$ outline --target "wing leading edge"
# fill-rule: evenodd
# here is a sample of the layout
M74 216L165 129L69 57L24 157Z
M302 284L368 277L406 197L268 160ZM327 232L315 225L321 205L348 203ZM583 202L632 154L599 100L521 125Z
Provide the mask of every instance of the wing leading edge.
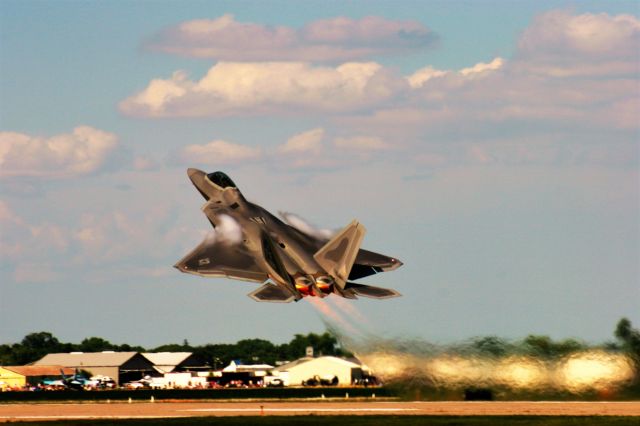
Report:
M268 279L268 275L259 267L251 253L243 245L229 243L225 241L210 241L210 239L206 239L177 263L173 266L183 272L208 277L224 277L252 282L263 283Z

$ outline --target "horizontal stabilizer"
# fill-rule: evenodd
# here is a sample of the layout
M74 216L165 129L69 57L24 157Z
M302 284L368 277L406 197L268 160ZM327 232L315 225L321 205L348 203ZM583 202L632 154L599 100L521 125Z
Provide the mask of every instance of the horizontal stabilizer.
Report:
M287 303L295 300L294 295L286 289L270 282L268 282L263 285L247 295L258 302L266 302Z
M347 282L344 289L345 293L350 292L356 295L366 297L379 299L383 299L402 296L401 294L395 290L391 289L348 282Z

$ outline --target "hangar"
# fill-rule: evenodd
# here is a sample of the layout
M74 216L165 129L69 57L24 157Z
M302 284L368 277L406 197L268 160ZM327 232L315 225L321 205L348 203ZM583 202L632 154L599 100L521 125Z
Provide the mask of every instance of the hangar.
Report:
M117 385L130 381L141 379L146 375L151 375L156 371L152 362L141 354L137 352L124 352L104 351L102 352L87 352L57 353L49 354L34 363L33 365L59 365L86 371L92 375L102 375L112 377Z
M273 375L283 381L285 385L294 386L298 386L312 379L319 381L324 380L340 386L349 386L357 380L361 380L368 372L367 368L355 362L332 356L323 356L316 358L302 358L287 364L277 367L273 369Z
M36 386L45 380L56 380L61 379L61 371L70 376L76 371L72 368L64 368L60 365L33 365L31 366L4 366L0 367L0 388L22 388L26 386Z
M259 385L263 384L265 378L273 366L266 364L244 364L239 360L232 360L229 365L225 367L220 371L214 373L214 377L219 377L216 381L219 384L224 386L230 384Z

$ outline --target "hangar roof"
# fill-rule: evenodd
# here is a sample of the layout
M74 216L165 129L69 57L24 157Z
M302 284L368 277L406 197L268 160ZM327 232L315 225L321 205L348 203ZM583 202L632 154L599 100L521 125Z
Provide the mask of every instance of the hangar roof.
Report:
M151 361L155 365L160 367L165 366L177 366L193 354L190 352L158 352L156 353L142 353L142 355Z
M65 375L72 375L75 373L75 369L58 365L32 365L30 366L2 366L2 368L26 377L41 376L60 376L61 370L63 371Z
M303 364L314 362L319 362L326 361L352 368L360 367L362 366L351 361L336 357L332 356L322 356L324 357L311 358L309 357L301 358L292 362L276 367L273 371L287 371L291 369L299 366Z
M309 361L313 359L315 359L311 357L303 357L288 363L278 366L273 370L276 371L286 371L291 368Z
M156 353L142 353L142 355L154 364L154 368L161 373L171 372L191 357L194 355L190 352L158 352ZM194 361L200 364L199 360L190 360L192 365ZM204 367L200 365L195 366L191 365L189 367Z
M138 352L118 352L106 351L104 352L89 352L55 353L46 355L42 358L34 363L34 365L58 365L80 367L120 367L136 355Z
M266 364L243 364L238 360L232 360L228 366L224 367L222 371L227 372L248 372L262 370L268 370L273 369L273 366Z

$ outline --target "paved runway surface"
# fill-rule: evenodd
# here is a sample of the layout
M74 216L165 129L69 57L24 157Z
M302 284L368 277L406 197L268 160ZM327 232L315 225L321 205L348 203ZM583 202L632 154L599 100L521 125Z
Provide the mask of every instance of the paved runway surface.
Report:
M141 418L165 418L195 416L292 415L373 415L377 414L410 415L554 415L580 416L603 415L628 416L640 416L640 402L380 402L360 401L344 402L324 401L290 402L210 402L78 403L48 404L0 404L0 422L27 420Z

